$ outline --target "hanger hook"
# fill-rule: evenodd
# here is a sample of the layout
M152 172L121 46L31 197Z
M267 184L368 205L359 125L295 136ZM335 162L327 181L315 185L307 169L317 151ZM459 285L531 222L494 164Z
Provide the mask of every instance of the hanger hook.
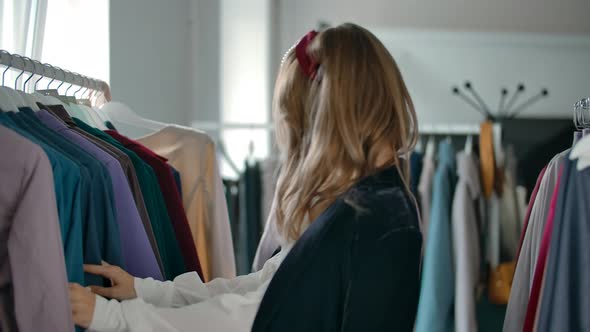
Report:
M37 80L35 82L33 86L34 91L38 90L37 89L37 86L40 81L45 77L45 70L46 68L40 61L32 60L36 63L40 63L38 64L40 65L42 70L41 71L40 78Z
M33 67L32 66L31 76L27 79L24 81L23 86L23 91L25 91L28 83L33 77L35 75L37 67L35 61L30 58L26 57L31 63Z
M68 96L67 95L68 91L72 88L74 84L70 82L69 84L70 84L68 88L65 90L64 95ZM72 81L76 80L75 79L75 73L70 72L68 73L72 74Z
M5 53L10 59L9 64L3 72L2 75L2 86L6 85L5 84L5 75L8 70L12 67L12 64L14 59L13 55L5 51L2 51L2 53Z
M84 78L83 76L78 74L78 78L80 79L79 89L74 92L73 95L76 99L77 98L76 95L79 92L83 89L83 85L84 81L83 83Z
M96 81L96 88L95 101L98 102L98 98L104 94L104 92L101 87L102 87L102 82L98 81Z
M82 98L84 95L89 89L88 84L89 86L89 81L88 77L85 76L83 80L84 87L84 91L81 93L81 99L85 99L83 98Z
M89 83L90 87L91 85L88 97L90 100L95 92L96 87L96 83L94 79L90 79Z
M56 73L56 67L53 66L49 64L44 64L47 66L52 70L52 73L50 82L48 84L46 89L49 90L51 84L55 81Z
M61 82L57 87L56 90L60 90L58 89L64 84L66 77L66 75L65 70L59 67L55 67L55 68L57 71L62 73L62 77Z
M25 73L26 69L26 61L25 61L23 56L16 54L14 54L14 56L19 58L22 60L23 64L23 68L19 75L16 76L14 83L14 89L17 90L17 83L19 78Z

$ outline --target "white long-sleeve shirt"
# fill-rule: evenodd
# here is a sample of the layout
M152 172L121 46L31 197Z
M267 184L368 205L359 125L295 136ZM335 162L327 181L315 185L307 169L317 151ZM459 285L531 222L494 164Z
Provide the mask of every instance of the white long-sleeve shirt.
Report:
M292 247L288 246L274 257L267 261L262 270L251 274L229 279L218 278L203 284L197 273L191 272L179 276L172 281L163 282L152 279L135 279L136 299L124 301L109 300L97 295L93 319L88 331L95 332L147 332L151 331L164 332L203 331L216 332L250 331L259 306L266 290L274 274Z
M457 158L459 180L456 187L452 207L452 234L454 245L455 291L455 306L454 311L456 332L464 332L477 331L476 306L476 290L479 276L480 254L480 249L478 225L480 216L478 209L478 200L482 195L481 184L479 178L479 171L473 157L461 151Z

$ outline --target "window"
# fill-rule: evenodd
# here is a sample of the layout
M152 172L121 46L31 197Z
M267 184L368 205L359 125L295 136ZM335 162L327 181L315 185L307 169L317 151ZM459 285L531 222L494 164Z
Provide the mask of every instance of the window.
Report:
M103 80L109 82L109 0L0 0L0 48L11 53L24 56L87 76ZM19 74L11 71L6 73L7 85ZM45 80L38 85L42 88L50 81ZM65 85L60 92L65 92Z
M47 12L41 56L40 61L87 76L109 82L109 0L50 0L47 7Z

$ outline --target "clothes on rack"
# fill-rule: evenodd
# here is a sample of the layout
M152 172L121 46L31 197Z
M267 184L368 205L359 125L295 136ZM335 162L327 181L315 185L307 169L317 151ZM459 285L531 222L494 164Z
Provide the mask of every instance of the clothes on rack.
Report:
M451 232L451 209L456 178L456 163L454 149L448 140L440 142L438 149L438 165L433 182L433 193L429 226L429 236L425 248L420 299L416 321L416 331L451 331L453 327L453 307L454 289L453 252Z
M422 231L423 233L424 243L427 243L430 221L430 213L432 193L432 182L434 178L435 170L435 162L433 157L434 156L427 152L423 157L422 168L417 187L421 211Z
M260 162L261 173L262 189L262 216L261 221L262 229L264 229L268 215L270 214L275 193L275 189L277 185L277 179L279 168L279 160L272 155L268 158Z
M529 203L530 215L523 228L522 241L505 323L503 331L583 331L590 325L590 319L587 314L589 307L585 290L589 289L590 270L588 266L588 242L590 231L587 226L588 214L588 206L586 199L590 185L590 178L587 166L589 138L585 136L581 139L575 140L572 148L556 155L539 175L537 195L532 195Z
M478 286L481 261L480 238L482 223L482 213L479 202L482 198L482 190L476 162L471 154L462 151L457 157L457 170L458 180L455 190L451 215L454 261L456 271L455 278L455 308L454 312L455 330L468 332L477 330L476 300L477 296L476 291Z
M410 156L410 187L413 194L419 202L420 198L418 189L419 181L423 166L423 159L424 157L422 153L415 151L413 151Z
M57 133L45 125L37 118L32 110L24 108L18 113L11 112L1 113L2 117L38 139L48 144L58 151L57 158L68 158L77 164L81 173L81 191L82 195L81 206L82 225L83 235L81 235L83 245L84 263L99 264L103 261L126 267L121 251L121 240L119 232L119 223L116 217L111 178L103 164L82 148ZM91 285L102 285L106 283L101 277L85 274L84 279L85 283Z
M188 271L197 271L199 275L202 275L202 271L194 241L192 235L182 203L179 192L176 187L176 181L174 178L171 167L167 163L167 159L156 154L142 145L112 130L104 131L126 147L134 152L148 164L155 172L166 206L169 218L172 224L177 241L182 253L185 266Z
M555 156L548 164L540 177L540 181L538 190L536 194L531 196L529 207L531 211L528 220L525 220L526 225L523 229L521 236L523 238L522 243L519 249L519 253L504 325L504 331L520 331L523 329L526 315L527 306L530 296L530 290L533 284L534 275L536 268L538 254L541 244L542 236L549 213L549 209L561 166L566 159L566 155L562 153Z
M422 171L418 180L418 189L423 217L423 233L425 242L420 299L415 327L415 331L490 331L489 326L501 326L506 308L511 280L510 268L519 244L520 220L522 202L517 193L515 174L516 161L509 149L499 149L494 146L494 136L491 123L484 123L481 130L485 138L480 140L485 147L471 146L468 139L462 152L456 153L455 147L460 145L448 136L439 142L435 160L433 138L429 142L422 161ZM487 197L484 181L487 175L489 192ZM495 153L500 153L503 158L496 158ZM484 158L483 154L493 154Z
M266 257L263 261L258 260L257 253L260 247L260 242L264 226L263 209L264 199L270 197L272 203L274 192L274 186L275 162L266 161L260 162L245 162L243 172L238 180L224 180L230 213L230 219L236 256L237 275L243 275L251 272L260 270L262 266L271 256ZM272 248L273 254L279 247L278 245Z
M37 113L38 117L46 126L83 148L103 164L108 171L111 179L117 216L120 232L122 251L128 269L137 275L156 276L161 276L161 272L141 221L137 208L135 204L126 178L121 168L116 159L76 133L61 122L47 111L43 110Z
M180 172L180 176L183 196L182 201L198 254L205 282L218 277L230 278L236 276L235 259L227 206L222 182L219 173L214 144L210 137L203 133L190 128L174 125L169 125L136 141L161 156L167 159L169 164Z
M44 108L63 122L69 128L115 158L120 163L128 182L145 230L161 271L165 271L157 241L154 232L142 192L140 182L130 157L112 145L90 134L78 127L62 105L54 105Z
M153 169L136 154L132 151L126 148L111 136L100 130L92 127L77 118L72 119L81 129L111 145L124 153L131 159L139 179L142 191L146 204L160 253L160 255L163 261L165 278L170 279L185 272L185 268L180 248L176 240L172 226L170 222L162 194Z
M239 193L240 191L240 204L239 235L237 244L240 249L237 258L238 275L251 273L251 269L262 232L261 224L262 216L262 201L261 172L259 163L250 164L246 160L243 174L240 180Z
M180 188L186 181L183 170L177 165L178 171L168 164L168 160L142 145L113 130L102 131L68 114L71 105L62 104L47 106L39 103L36 111L28 107L20 107L17 112L0 110L0 150L11 156L11 161L0 161L3 176L9 176L0 189L0 235L3 240L0 245L0 327L5 331L72 330L73 326L67 291L67 282L103 286L109 285L109 281L83 272L83 264L100 264L104 261L122 267L134 276L158 280L171 279L190 270L203 281L199 257L182 201ZM212 246L232 248L225 197L207 197L201 206L222 206L224 211L213 214L207 222L210 229L222 229L224 234L210 240ZM233 267L234 257L232 252L215 265ZM194 192L185 188L183 196L194 198ZM217 234L209 232L200 236L207 238ZM210 177L215 181L216 170L212 170ZM190 170L188 159L183 167ZM207 161L215 168L217 162ZM192 148L185 155L194 152Z

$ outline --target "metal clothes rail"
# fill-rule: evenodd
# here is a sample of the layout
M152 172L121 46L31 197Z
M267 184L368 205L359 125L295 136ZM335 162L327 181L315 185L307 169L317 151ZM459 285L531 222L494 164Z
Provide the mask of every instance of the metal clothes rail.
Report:
M0 50L0 64L6 67L3 73L10 68L26 72L46 78L86 88L104 93L105 97L110 101L110 88L106 82L66 70L60 68L49 64L44 64L39 61L31 59L27 57L16 54L12 54L4 50ZM40 80L39 78L36 82Z

